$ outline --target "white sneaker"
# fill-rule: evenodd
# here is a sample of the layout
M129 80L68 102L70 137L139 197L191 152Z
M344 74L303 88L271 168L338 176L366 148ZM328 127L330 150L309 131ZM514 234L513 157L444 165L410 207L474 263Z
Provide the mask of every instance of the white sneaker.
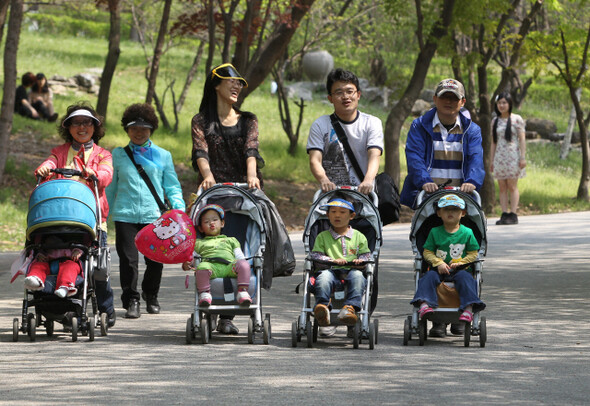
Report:
M238 291L237 296L237 300L240 305L249 306L252 302L252 300L248 292L246 291Z
M38 277L34 276L29 276L24 279L24 287L30 290L39 290L43 288L43 285Z
M337 326L319 326L319 330L318 331L320 336L323 337L330 337L335 335Z
M199 295L199 306L203 306L206 307L210 305L211 305L212 299L212 297L210 293L208 292L201 292Z
M65 298L66 297L68 293L68 289L65 287L61 287L55 291L55 295L56 295L61 298Z

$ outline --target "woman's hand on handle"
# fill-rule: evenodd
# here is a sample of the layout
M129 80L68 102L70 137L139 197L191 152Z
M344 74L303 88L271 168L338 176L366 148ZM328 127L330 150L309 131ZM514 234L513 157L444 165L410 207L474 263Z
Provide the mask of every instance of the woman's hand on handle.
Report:
M206 190L210 188L216 184L216 182L212 174L204 178L203 182L200 184L199 188L201 188L204 190Z
M259 178L256 176L248 176L247 182L248 184L248 188L252 189L255 188L260 189L261 187Z

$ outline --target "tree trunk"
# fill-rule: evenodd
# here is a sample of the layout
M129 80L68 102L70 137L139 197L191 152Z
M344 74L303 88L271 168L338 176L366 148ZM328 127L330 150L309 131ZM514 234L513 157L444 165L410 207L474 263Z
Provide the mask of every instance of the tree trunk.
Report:
M167 26L169 19L172 0L165 0L164 9L162 15L158 36L155 47L148 82L148 88L146 96L146 103L151 104L154 96L160 61L163 46L167 30Z
M479 106L478 123L481 129L484 164L486 174L483 185L480 192L482 203L482 210L486 213L491 213L493 209L495 201L495 192L494 179L491 170L491 147L492 143L491 126L491 120L492 108L490 99L488 93L488 87L487 64L477 66L478 79L479 101Z
M240 29L240 34L237 38L234 56L231 61L238 71L242 71L247 64L249 58L250 40L250 33L253 27L253 22L260 17L261 0L248 0L246 12L242 21Z
M560 159L565 160L569 153L573 131L575 126L577 114L575 106L572 106L567 128L562 144L560 154ZM582 87L578 87L575 92L577 100L580 101L582 91Z
M452 20L454 4L455 0L445 0L443 6L438 22L434 25L426 43L418 55L414 68L413 75L400 100L394 105L387 118L384 135L385 157L385 171L390 174L397 185L400 185L400 175L399 142L401 129L405 120L411 112L411 109L424 85L424 81L428 71L430 63L437 49L439 39L445 36Z
M270 73L275 64L284 54L293 35L298 27L300 22L313 4L315 0L296 0L291 7L290 19L281 23L270 36L261 49L252 59L249 63L244 75L250 86L241 91L239 104L261 84Z
M208 48L208 53L205 70L206 75L211 71L214 57L216 44L215 29L216 28L214 16L214 7L213 0L209 0L207 3L207 11L208 33L208 37L209 41Z
M576 115L580 132L580 136L582 153L582 170L580 182L577 194L577 199L588 201L589 199L589 194L588 190L590 179L590 169L588 135L587 130L584 124L584 115L581 107L580 102L576 96L576 89L570 86L569 90L572 101L576 110Z
M182 91L177 104L175 105L175 109L176 113L180 113L184 104L187 95L201 60L204 48L205 42L201 41L191 67L188 74Z
M101 77L97 103L97 113L102 116L103 116L106 122L108 104L110 89L112 81L120 53L120 29L121 25L120 10L120 0L109 0L108 3L110 15L109 46L108 52L103 71Z
M2 43L3 36L4 32L4 27L6 20L7 13L9 4L10 4L10 0L0 0L0 43Z
M2 180L7 159L10 134L12 129L12 124L14 109L17 76L16 65L21 26L23 15L23 0L12 0L5 47L4 52L4 81L2 101L0 116L0 183Z

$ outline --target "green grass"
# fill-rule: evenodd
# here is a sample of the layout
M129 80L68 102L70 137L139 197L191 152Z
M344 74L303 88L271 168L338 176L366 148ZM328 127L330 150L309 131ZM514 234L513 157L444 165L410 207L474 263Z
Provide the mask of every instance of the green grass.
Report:
M288 141L281 126L276 96L269 95L269 79L247 98L242 108L255 113L259 117L260 150L266 162L263 172L265 179L287 180L298 183L315 182L310 172L305 146L309 129L313 121L321 115L331 113L332 109L324 94L318 94L314 100L306 103L296 156L287 154ZM531 142L528 146L528 159L527 176L519 182L522 209L538 213L551 213L569 210L590 210L589 203L575 201L581 171L581 152L574 149L566 161L559 160L559 148L556 144ZM40 36L23 29L18 58L18 76L26 71L43 72L49 77L57 74L68 77L94 69L102 69L108 43L103 39ZM116 73L112 83L106 124L106 136L100 144L110 149L127 144L128 139L120 124L120 118L127 105L144 101L147 85L144 75L146 62L140 44L123 40ZM570 107L567 91L552 78L532 84L526 102L518 112L525 118L535 116L555 120L559 132L565 132ZM160 127L153 137L154 142L172 152L176 164L190 167L191 142L190 122L200 103L204 75L201 70L195 78L179 118L179 128L177 134ZM12 250L21 247L26 220L26 196L12 187L5 187L0 192L0 250ZM175 92L179 95L196 48L187 43L174 48L162 58L158 82L158 95L162 93L166 83L176 79ZM56 125L32 121L15 115L13 126L13 132L29 132L47 142L47 152L61 141L56 136ZM26 185L25 190L30 190L34 185L30 168L23 163L9 160L5 173L12 174ZM95 106L96 94L55 95L56 112L63 113L68 105L80 100L86 100ZM435 60L427 84L450 74L448 66L443 66L443 61ZM385 124L388 112L380 106L361 103L361 110L379 116ZM403 147L411 116L402 130L400 156L403 181L406 167ZM168 92L165 102L165 110L172 125L171 97ZM268 188L267 193L272 198L279 196L282 191ZM295 120L299 109L292 102L290 109ZM589 98L583 95L583 102ZM195 178L191 171L189 177Z

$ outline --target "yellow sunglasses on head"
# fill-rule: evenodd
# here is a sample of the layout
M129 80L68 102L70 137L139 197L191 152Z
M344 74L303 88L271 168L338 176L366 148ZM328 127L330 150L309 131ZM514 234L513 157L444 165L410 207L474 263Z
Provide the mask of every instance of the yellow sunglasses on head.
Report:
M231 63L226 63L215 67L212 71L212 77L215 76L219 77L221 79L233 79L238 80L242 83L244 87L248 87L248 84L244 78L242 77Z

